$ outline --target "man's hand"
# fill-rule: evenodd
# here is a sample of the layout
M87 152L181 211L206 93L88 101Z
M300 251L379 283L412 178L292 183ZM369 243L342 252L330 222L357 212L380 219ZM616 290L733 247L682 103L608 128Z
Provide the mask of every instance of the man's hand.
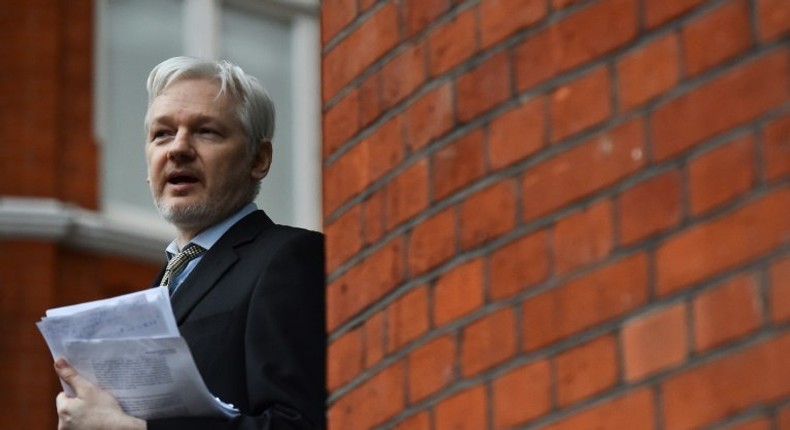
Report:
M59 377L72 388L76 395L71 396L62 391L56 398L56 403L59 420L58 430L145 430L147 426L145 421L125 414L116 400L107 392L82 377L66 360L61 358L55 362L55 370Z

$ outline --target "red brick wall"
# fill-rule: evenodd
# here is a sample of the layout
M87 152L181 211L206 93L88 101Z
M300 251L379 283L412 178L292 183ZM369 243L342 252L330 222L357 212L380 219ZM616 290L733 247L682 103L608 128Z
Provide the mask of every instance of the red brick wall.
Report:
M90 209L98 207L97 182L97 151L92 132L93 42L93 1L40 0L5 3L0 14L0 112L0 196L15 196L52 198ZM47 308L130 292L148 285L158 269L157 265L70 249L45 241L0 239L0 388L0 429L45 429L57 427L54 397L60 389L47 348L35 325Z
M790 154L790 3L782 0L492 0L470 1L430 0L324 0L322 9L324 208L328 252L329 420L331 430L376 428L417 429L547 428L554 429L687 429L712 426L742 429L790 429Z
M0 246L0 323L2 330L0 341L0 383L5 387L0 393L0 429L44 429L57 427L54 398L61 389L53 370L51 356L35 324L48 308L103 298L138 290L142 287L149 285L158 268L149 264L116 257L100 255L62 248L52 243L28 241L1 241Z
M3 6L3 12L0 16L0 35L4 42L0 48L0 92L2 96L0 103L0 195L39 197L53 197L78 204L86 208L96 208L98 204L97 185L97 153L92 131L93 41L93 1L40 0L35 2L13 2Z

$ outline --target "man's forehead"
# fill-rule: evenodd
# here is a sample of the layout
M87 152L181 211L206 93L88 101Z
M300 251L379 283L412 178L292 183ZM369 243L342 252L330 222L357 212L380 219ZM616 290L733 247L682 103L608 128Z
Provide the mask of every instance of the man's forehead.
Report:
M186 110L193 109L209 112L224 112L231 106L232 102L225 92L220 92L219 85L214 82L205 80L185 80L176 82L167 87L158 95L153 99L149 108L149 114L164 114L174 109L181 110Z

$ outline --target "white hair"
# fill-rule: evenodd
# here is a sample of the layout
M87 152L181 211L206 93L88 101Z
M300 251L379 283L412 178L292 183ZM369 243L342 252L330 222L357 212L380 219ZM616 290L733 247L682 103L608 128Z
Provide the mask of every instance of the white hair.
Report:
M219 83L220 89L217 96L227 93L236 104L236 114L247 137L249 153L255 157L260 150L262 141L272 142L275 122L275 111L273 102L266 91L255 77L247 74L238 66L226 61L216 61L192 57L181 56L168 59L155 66L147 78L148 105L149 109L154 99L176 81L192 79L213 79ZM149 113L147 111L145 121L146 133L149 126Z

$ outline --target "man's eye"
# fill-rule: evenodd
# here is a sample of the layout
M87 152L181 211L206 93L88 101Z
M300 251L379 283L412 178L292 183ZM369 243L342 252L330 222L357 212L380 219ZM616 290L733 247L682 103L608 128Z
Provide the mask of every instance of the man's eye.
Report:
M152 139L150 140L157 140L165 137L169 135L169 131L165 130L157 130L152 133Z
M207 128L203 127L205 128L200 128L198 131L199 134L206 135L211 135L215 136L220 134L214 129L210 128Z

